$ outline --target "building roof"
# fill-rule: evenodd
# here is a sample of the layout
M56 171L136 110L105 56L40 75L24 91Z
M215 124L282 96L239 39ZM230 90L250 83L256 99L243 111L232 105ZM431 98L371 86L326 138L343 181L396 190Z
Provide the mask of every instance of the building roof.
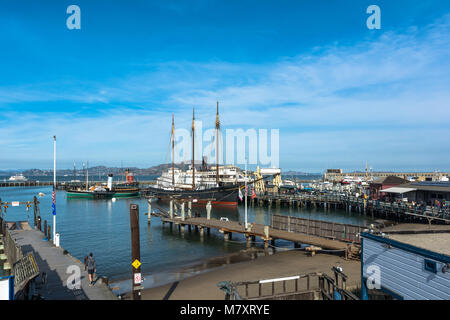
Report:
M417 190L416 188L412 188L398 187L391 187L386 189L380 190L380 192L391 193L402 194L413 191Z
M450 233L438 233L404 234L393 234L377 235L370 233L362 232L361 237L381 242L389 246L393 246L397 248L419 254L423 256L447 263L450 263L450 248L448 244L450 241Z
M450 248L448 244L450 243L450 233L431 233L427 234L389 234L389 238L397 241L405 243L424 249L432 251L450 256Z
M371 183L376 184L385 184L396 185L404 183L408 181L404 179L396 176L387 176L385 177L380 177L376 179Z

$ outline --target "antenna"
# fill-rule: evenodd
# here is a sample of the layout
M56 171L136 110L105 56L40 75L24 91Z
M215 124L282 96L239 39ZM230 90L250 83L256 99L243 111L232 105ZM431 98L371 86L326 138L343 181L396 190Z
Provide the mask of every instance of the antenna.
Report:
M216 129L216 182L218 186L219 184L219 132L220 128L219 113L219 103L217 100L217 106L216 121L215 125Z

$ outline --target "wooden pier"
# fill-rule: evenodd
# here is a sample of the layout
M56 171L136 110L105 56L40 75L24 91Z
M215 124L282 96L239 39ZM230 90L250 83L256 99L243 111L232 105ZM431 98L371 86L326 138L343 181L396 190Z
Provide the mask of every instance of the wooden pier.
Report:
M271 226L256 224L249 224L246 230L244 223L219 219L212 219L210 214L211 210L211 206L207 204L206 208L207 212L207 217L192 217L190 210L190 205L187 214L184 209L184 205L181 206L181 215L174 210L175 204L174 200L170 201L170 207L169 211L159 207L157 203L152 203L149 198L148 223L150 224L150 216L160 217L164 228L167 223L172 231L175 227L180 232L197 232L203 237L210 234L212 228L223 234L224 241L232 240L233 234L240 234L245 236L248 245L256 241L257 236L263 241L265 249L269 249L269 245L275 246L275 241L279 239L293 242L295 247L300 247L300 244L307 244L318 250L330 250L340 252L350 259L358 250L359 245L357 235L363 227L353 226L347 226L348 231L353 227L353 233L348 232L346 236L330 236L325 232L321 231L323 228L317 225L315 229L311 227L311 233L303 232L298 228L292 228L287 230L283 228L282 218L277 218L277 224L273 220ZM152 212L152 206L156 207L159 212ZM340 226L342 224L332 224ZM294 219L292 225L295 225Z
M267 194L265 195L257 195L256 198L249 200L251 206L265 206L270 207L274 206L279 207L285 206L293 208L300 208L304 207L311 208L321 208L325 210L336 209L342 209L348 212L353 212L389 220L409 222L422 222L431 223L431 221L448 224L450 224L450 208L440 208L429 206L418 207L418 206L408 202L394 203L377 200L369 200L361 197L337 195L332 194L328 195L294 194L289 195L285 194Z
M97 277L96 282L94 286L89 286L88 274L84 267L83 263L71 255L63 248L54 246L52 241L48 241L45 234L38 230L33 230L27 222L23 222L14 224L21 227L12 230L4 229L3 239L5 242L5 249L10 248L14 248L14 250L6 253L11 271L17 278L20 273L17 269L17 264L25 257L31 255L38 271L37 276L30 278L24 289L20 294L22 299L29 299L39 294L41 298L48 300L113 300L118 299L103 281ZM75 286L75 275L78 269L80 272L80 287ZM68 286L70 283L74 285L73 287Z

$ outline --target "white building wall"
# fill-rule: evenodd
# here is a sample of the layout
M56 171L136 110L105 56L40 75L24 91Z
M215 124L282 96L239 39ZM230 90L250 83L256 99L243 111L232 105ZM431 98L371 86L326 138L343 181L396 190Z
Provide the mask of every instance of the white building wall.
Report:
M387 248L385 244L364 237L363 242L363 271L363 277L367 278L371 275L367 273L367 268L372 265L380 267L380 282L381 286L401 296L406 300L418 299L423 300L446 300L450 299L450 272L442 273L442 269L444 263L404 250L395 247ZM424 269L424 259L436 261L437 267L437 274Z

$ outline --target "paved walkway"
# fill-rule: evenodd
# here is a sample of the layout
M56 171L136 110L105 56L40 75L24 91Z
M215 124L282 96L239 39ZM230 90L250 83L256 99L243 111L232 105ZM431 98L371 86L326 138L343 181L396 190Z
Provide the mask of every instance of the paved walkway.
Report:
M101 279L96 279L95 285L89 288L89 278L87 273L84 269L84 264L69 254L64 254L64 249L59 247L55 247L51 242L43 240L44 236L43 232L32 230L11 230L12 237L16 240L17 244L21 246L24 257L27 253L32 252L38 265L41 275L44 271L47 275L47 283L40 286L41 276L36 279L37 285L37 292L43 296L46 300L109 300L116 299L116 297L107 286L101 282ZM66 273L67 268L72 265L78 266L81 271L81 289L72 289L67 288L67 279L74 273Z

